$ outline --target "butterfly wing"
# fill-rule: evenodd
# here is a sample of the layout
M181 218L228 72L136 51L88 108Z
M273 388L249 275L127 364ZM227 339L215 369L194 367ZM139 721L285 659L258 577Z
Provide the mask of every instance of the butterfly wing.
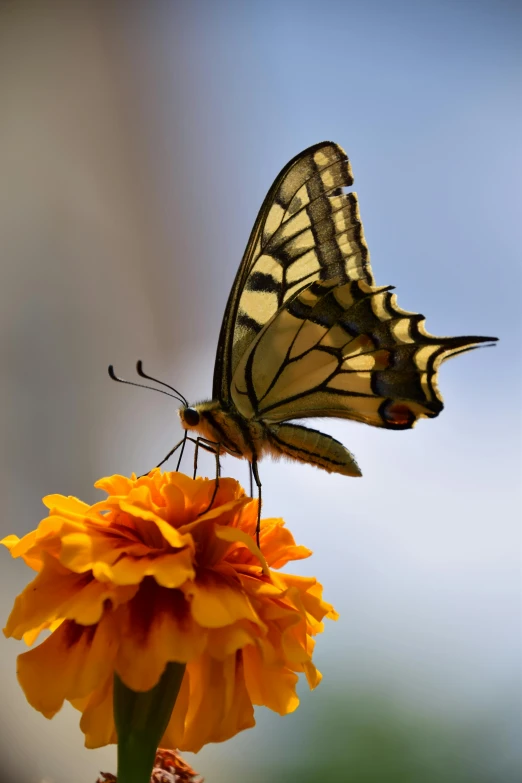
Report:
M267 424L302 418L331 416L358 420L371 425L395 429L410 429L420 417L436 417L444 406L437 385L437 372L441 362L454 355L496 338L467 336L446 338L432 336L424 329L424 316L400 309L389 287L375 287L362 280L347 282L335 280L317 281L291 298L260 331L237 366L232 383L232 401L243 417L261 419Z
M348 158L342 147L330 142L322 142L302 152L289 162L277 177L265 199L256 221L229 297L220 333L214 371L213 398L225 402L229 401L232 378L241 359L263 328L284 304L297 292L316 280L362 280L369 284L373 283L368 251L360 219L356 193L343 193L342 188L353 184L353 178Z

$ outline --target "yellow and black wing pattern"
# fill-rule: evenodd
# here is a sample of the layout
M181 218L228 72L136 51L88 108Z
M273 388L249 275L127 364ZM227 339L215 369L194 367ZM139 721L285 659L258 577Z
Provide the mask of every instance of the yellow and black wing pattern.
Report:
M333 142L322 142L307 149L290 161L275 180L260 210L228 300L219 338L214 374L213 399L230 403L232 379L241 360L264 327L295 294L315 281L336 280L340 285L359 280L372 286L373 281L368 252L359 215L357 196L354 192L344 193L343 188L353 185L353 178L349 161L343 149Z
M232 380L231 398L239 413L246 419L259 419L269 426L292 419L311 417L334 417L354 419L371 425L393 429L409 429L422 417L436 417L444 406L437 385L437 372L441 362L456 354L473 349L477 344L497 339L486 337L435 337L424 330L424 316L399 309L390 287L375 287L363 279L346 282L343 277L313 283L290 298L264 326L239 361Z

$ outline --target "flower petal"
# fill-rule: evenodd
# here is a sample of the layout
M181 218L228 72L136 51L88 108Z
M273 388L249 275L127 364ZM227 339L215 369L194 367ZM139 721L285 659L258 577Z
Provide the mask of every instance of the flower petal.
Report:
M291 561L306 559L311 556L312 551L304 546L296 546L294 537L286 527L282 519L269 519L263 520L262 533L262 548L266 558L271 568L279 569Z
M198 752L205 743L225 741L240 731L255 726L252 704L245 685L242 655L230 655L223 663L204 656L198 661L188 665L179 695L161 745L175 747L185 751Z
M83 627L71 621L64 622L56 631L37 647L19 656L17 673L19 681L30 704L49 718L59 711L65 699L71 700L87 696L99 687L112 674L118 642L117 630L109 614L95 626Z
M244 649L245 679L249 695L254 704L264 705L282 715L293 712L300 704L295 689L298 678L296 674L284 666L275 666L268 668L265 664L257 648L250 646Z
M99 479L94 485L98 489L105 491L109 495L123 496L128 494L131 490L136 482L131 479L117 474L112 476Z
M65 496L58 494L46 495L42 500L43 504L52 512L58 511L72 518L76 517L80 519L83 518L90 508L89 505L78 499L72 496Z
M241 589L239 583L234 583L221 573L207 569L200 569L194 582L188 583L181 588L187 598L191 599L191 612L197 623L206 628L217 628L230 625L240 620L249 620L257 624L261 623L248 597Z
M197 658L205 648L207 633L193 618L181 591L162 588L149 578L143 583L135 597L121 614L121 643L116 663L116 671L128 687L136 691L145 691L151 689L158 681L167 663L171 661L186 662Z
M264 574L269 576L269 569L265 558L252 537L243 531L232 527L216 526L215 533L216 537L224 541L243 544L255 558L259 559Z
M122 557L112 565L101 563L93 566L93 572L96 577L105 580L109 580L119 585L139 585L146 576L153 576L160 585L171 588L177 588L186 581L194 578L195 574L193 563L193 555L190 549L185 549L178 552L149 558Z
M61 618L71 619L82 625L90 625L100 621L107 601L114 607L130 599L136 591L136 587L124 587L95 581L90 574L73 574L51 558L46 556L44 568L17 598L4 631L5 635L20 639L29 632L41 630L42 625L46 626Z
M117 736L113 714L113 675L106 679L105 683L92 692L88 698L72 700L72 704L83 713L79 726L85 735L85 748L94 749L113 743L117 743Z

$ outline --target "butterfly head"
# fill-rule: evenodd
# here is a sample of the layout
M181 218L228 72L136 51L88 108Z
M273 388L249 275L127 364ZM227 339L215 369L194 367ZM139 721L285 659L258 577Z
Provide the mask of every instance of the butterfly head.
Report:
M208 443L219 444L220 453L227 452L236 456L249 456L249 444L254 434L247 423L240 424L237 417L232 417L227 409L218 400L209 400L190 405L185 405L177 410L184 430L200 436ZM244 436L246 431L248 437Z
M182 425L185 430L188 430L197 428L201 420L201 416L197 408L192 406L184 406L178 410Z
M196 433L204 438L214 441L219 441L219 435L216 431L215 426L215 420L216 414L219 418L220 407L219 403L208 401L205 401L193 404L185 404L177 410L183 429L187 432Z

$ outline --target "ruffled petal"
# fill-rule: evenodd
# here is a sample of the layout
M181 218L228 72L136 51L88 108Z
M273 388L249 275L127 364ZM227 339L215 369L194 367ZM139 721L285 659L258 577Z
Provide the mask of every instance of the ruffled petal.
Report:
M89 510L89 505L78 499L72 496L65 496L57 494L46 495L42 500L43 504L52 512L59 512L60 514L81 520Z
M64 618L60 618L52 622L45 622L36 627L31 630L24 633L22 638L27 646L31 646L36 640L39 635L42 631L47 630L52 633L64 622Z
M85 748L94 749L117 742L117 736L113 714L113 676L111 676L99 687L90 694L88 698L81 700L72 700L72 705L83 713L80 722L80 727L85 736Z
M217 628L229 625L241 620L249 620L255 623L261 623L248 597L240 588L238 583L234 583L218 572L207 569L199 569L196 581L184 585L182 589L186 597L191 600L191 612L197 623L206 628Z
M304 669L308 684L311 690L315 689L322 679L322 675L310 660L304 665Z
M135 479L126 477L119 475L113 475L113 476L101 478L94 483L95 488L105 491L108 495L123 496L127 495L132 489L135 484Z
M23 654L18 657L18 679L30 704L49 718L59 711L65 699L72 700L87 696L97 689L114 671L114 662L119 640L117 630L109 614L95 626L83 627L71 621L64 622L56 631L37 647Z
M257 648L250 646L243 651L244 661L245 680L249 695L253 703L259 705L264 705L281 715L292 713L300 704L295 689L298 678L294 672L283 666L267 667Z
M56 620L59 616L60 607L81 591L85 585L85 576L72 574L53 560L48 560L46 566L22 592L16 599L4 630L5 636L21 639L24 634Z
M286 527L282 519L270 519L263 522L263 526L262 549L267 561L271 568L278 569L292 561L305 559L311 556L312 551L304 546L297 546L293 536Z
M149 690L156 685L163 672L167 662L174 661L185 663L198 657L204 650L207 639L207 631L194 620L190 612L190 608L180 590L168 590L159 586L152 580L148 579L142 585L138 593L121 614L121 642L116 662L116 671L128 687L136 691L144 691Z
M249 644L254 644L260 636L262 632L258 626L251 623L245 623L242 625L237 625L231 628L228 627L224 628L210 629L208 632L208 638L207 649L212 657L222 660L242 649Z
M96 582L90 574L74 574L46 555L44 568L16 599L4 631L5 635L20 639L29 632L37 631L60 619L71 619L82 625L91 625L99 621L102 616L107 600L114 607L131 599L138 587L122 587L108 583Z
M245 685L242 657L239 653L221 662L204 656L187 667L181 690L175 705L171 719L160 745L176 747L184 751L198 752L206 743L225 741L239 732L255 725L252 704Z
M261 551L257 546L253 538L243 531L232 527L217 526L215 530L216 537L224 541L244 545L254 557L258 559L263 571L265 575L269 575L269 570L266 559Z
M190 550L186 549L175 553L140 559L133 557L122 556L117 562L112 565L105 563L98 563L93 566L93 573L96 578L122 585L139 585L145 577L152 576L162 587L177 588L185 582L194 578L195 574L193 563L193 555Z

